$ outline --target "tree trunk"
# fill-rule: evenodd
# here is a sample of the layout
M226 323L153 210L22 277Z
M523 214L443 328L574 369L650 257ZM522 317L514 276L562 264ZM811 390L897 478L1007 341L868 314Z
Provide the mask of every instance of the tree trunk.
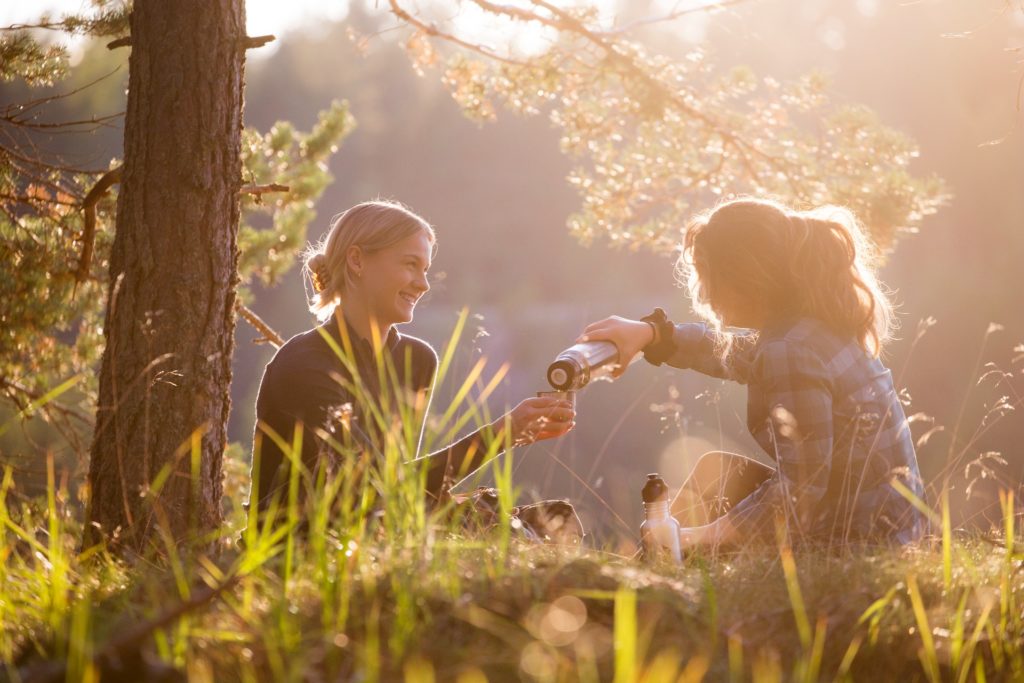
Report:
M131 49L123 167L112 256L96 429L91 451L88 542L105 539L144 549L157 524L164 525L176 540L215 528L221 522L222 464L229 410L237 258L245 23L244 0L136 0L131 18Z

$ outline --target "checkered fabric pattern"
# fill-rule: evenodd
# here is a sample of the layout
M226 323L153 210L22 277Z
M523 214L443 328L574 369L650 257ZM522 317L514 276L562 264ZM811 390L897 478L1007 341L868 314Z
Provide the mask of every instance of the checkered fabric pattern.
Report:
M747 427L760 446L778 464L775 475L726 513L743 538L775 540L777 519L785 520L792 537L836 542L863 541L911 542L926 533L926 518L891 485L894 477L919 498L923 498L923 489L908 423L889 371L879 360L866 354L855 339L842 339L816 319L800 318L771 326L759 332L738 330L724 362L722 356L723 336L704 323L684 323L675 326L673 351L665 361L669 364L748 385Z

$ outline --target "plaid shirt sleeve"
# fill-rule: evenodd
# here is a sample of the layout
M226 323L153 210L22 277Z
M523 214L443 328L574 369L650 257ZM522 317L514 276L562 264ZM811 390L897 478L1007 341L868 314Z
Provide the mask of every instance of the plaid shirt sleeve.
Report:
M673 352L664 360L671 366L682 369L692 369L706 375L748 384L751 366L755 348L756 335L752 330L738 329L731 334L732 345L724 362L722 357L727 338L712 327L704 323L683 323L675 325L673 336Z
M833 427L831 377L820 357L809 347L798 342L782 339L764 344L759 350L751 367L751 392L759 392L769 415L763 425L751 425L753 430L766 429L778 465L776 474L730 510L727 516L742 538L773 536L776 516L781 514L792 534L808 530L829 482L833 443Z

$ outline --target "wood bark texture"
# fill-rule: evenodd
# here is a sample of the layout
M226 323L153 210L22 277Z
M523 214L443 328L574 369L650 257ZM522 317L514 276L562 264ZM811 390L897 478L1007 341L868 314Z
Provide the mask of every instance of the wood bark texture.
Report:
M226 442L237 279L239 205L245 25L244 0L135 0L131 20L131 49L123 169L110 267L110 285L104 332L107 341L101 367L97 424L91 449L89 523L91 540L116 540L142 550L153 539L157 525L164 525L175 540L216 528L222 520L222 460ZM156 494L152 487L163 470L167 476Z

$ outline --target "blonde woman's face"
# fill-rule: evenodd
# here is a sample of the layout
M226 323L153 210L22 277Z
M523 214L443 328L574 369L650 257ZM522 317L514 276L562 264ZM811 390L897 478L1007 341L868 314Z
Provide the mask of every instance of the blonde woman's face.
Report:
M414 309L418 301L430 288L427 278L432 259L432 243L427 231L420 231L391 246L363 256L363 267L356 282L358 291L363 297L368 310L380 324L384 326L410 322L413 318Z

